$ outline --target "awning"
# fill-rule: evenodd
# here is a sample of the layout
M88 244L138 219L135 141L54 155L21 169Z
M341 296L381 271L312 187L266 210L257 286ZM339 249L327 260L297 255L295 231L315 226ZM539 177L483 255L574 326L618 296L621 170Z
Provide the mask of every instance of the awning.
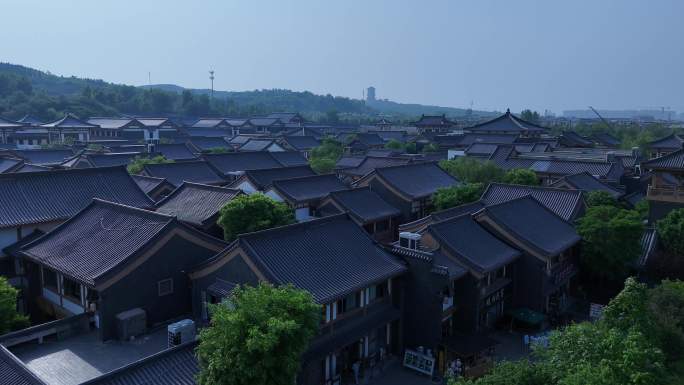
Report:
M544 314L534 311L528 308L519 308L508 312L513 318L513 319L527 323L531 325L538 325L542 323L546 318Z
M458 334L453 336L443 337L441 342L447 349L464 358L479 354L488 350L501 343L497 340L483 335L468 335Z

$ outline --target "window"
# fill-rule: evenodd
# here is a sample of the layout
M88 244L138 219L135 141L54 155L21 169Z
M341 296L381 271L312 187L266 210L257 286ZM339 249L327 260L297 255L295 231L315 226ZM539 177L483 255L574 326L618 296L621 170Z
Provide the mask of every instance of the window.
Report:
M159 296L163 296L168 295L173 293L173 279L168 278L170 279L165 279L160 281L157 283L158 287L158 294Z
M76 300L79 304L81 301L81 285L77 282L67 278L63 278L63 294L71 299Z
M43 287L51 290L56 292L58 291L57 274L55 271L45 268L43 270Z
M353 293L349 295L343 299L338 302L338 314L342 314L350 311L360 306L361 292L356 292L358 293Z

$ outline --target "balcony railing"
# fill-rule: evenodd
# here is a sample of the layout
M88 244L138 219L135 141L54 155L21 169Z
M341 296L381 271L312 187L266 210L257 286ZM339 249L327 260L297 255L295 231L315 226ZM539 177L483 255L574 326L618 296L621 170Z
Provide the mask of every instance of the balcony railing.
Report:
M650 186L649 185L647 195L648 199L661 201L680 202L684 203L684 186L660 186L656 187Z

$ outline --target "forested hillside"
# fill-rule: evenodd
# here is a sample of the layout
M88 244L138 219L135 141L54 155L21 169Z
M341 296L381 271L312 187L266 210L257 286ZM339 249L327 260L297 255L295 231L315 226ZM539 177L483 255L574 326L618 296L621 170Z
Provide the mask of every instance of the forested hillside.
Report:
M372 118L376 113L365 105L363 101L329 95L315 95L309 92L295 92L287 90L261 90L242 92L216 92L213 102L207 90L185 90L177 86L138 87L115 84L97 80L58 76L18 65L0 63L0 115L12 118L19 118L26 114L32 114L46 120L57 118L65 112L71 112L81 116L94 116L124 114L145 115L204 116L216 115L227 116L250 116L279 111L299 111L307 115L325 119L332 112Z

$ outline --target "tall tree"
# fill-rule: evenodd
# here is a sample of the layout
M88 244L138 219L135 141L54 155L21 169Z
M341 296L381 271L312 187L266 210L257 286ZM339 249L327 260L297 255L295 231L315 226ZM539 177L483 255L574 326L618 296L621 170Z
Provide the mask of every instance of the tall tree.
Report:
M641 250L640 240L643 230L643 224L639 213L633 210L626 210L611 206L595 206L589 207L585 215L578 221L577 230L583 239L583 244L581 257L582 267L596 276L611 279L623 279L629 268L629 263L633 262L640 254Z
M131 174L138 174L143 171L144 166L147 164L153 164L174 163L174 160L166 159L163 155L159 155L152 158L140 157L136 156L127 167L128 172Z
M221 208L218 223L224 230L224 236L225 240L230 241L234 240L239 234L253 232L294 223L294 214L292 209L284 203L278 202L263 194L259 193L249 195L240 195Z
M507 171L503 178L504 183L512 184L523 185L535 186L539 184L539 180L535 172L531 170L527 169L514 169Z
M20 329L29 325L28 319L26 316L22 315L17 312L17 304L18 290L10 285L5 277L0 276L0 336L14 330Z
M461 181L467 183L481 183L486 186L488 183L502 181L505 172L493 163L489 161L482 162L469 157L459 157L452 160L444 160L440 162L440 166L447 172Z
M201 331L198 352L200 371L197 379L199 385L292 385L299 369L301 356L307 348L310 340L317 333L321 311L309 293L290 286L275 287L262 282L258 287L240 287L235 289L228 302L211 307L211 325Z
M675 256L682 257L684 256L684 209L677 209L669 212L666 217L657 222L657 232L660 239L668 252Z
M436 210L444 210L449 208L476 201L479 199L483 192L484 188L483 184L479 183L469 183L464 185L447 187L438 189L434 195L433 202Z

